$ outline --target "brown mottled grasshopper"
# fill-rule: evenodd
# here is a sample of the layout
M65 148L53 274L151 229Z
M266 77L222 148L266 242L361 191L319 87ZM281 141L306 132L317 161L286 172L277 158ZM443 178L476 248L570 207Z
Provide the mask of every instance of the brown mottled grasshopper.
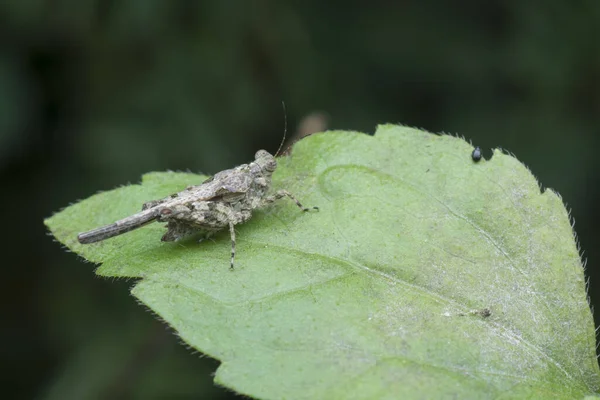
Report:
M271 177L277 166L277 162L274 156L264 150L258 150L254 162L219 172L199 185L193 186L165 198L144 203L142 211L108 225L78 235L79 242L83 244L98 242L133 230L155 221L167 223L167 231L162 237L161 241L175 241L193 234L200 233L206 238L229 226L232 246L231 251L230 269L234 268L235 248L235 225L245 222L250 219L254 210L284 197L291 198L302 211L309 211L292 194L285 190L279 190L271 195L267 194L271 186Z

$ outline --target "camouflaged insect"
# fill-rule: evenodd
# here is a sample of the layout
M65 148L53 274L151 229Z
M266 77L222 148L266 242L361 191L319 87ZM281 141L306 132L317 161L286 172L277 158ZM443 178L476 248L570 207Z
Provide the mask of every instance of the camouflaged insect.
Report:
M280 190L271 195L267 195L271 185L271 178L278 165L274 156L264 150L258 150L253 162L219 172L199 185L193 186L165 198L144 203L142 211L108 225L78 235L79 243L86 244L101 241L133 230L155 221L167 223L167 231L162 237L161 241L175 241L193 234L201 234L206 238L219 231L229 227L232 245L230 267L234 268L235 248L235 225L248 221L251 217L254 210L284 197L291 198L302 211L309 211L292 194L285 190Z

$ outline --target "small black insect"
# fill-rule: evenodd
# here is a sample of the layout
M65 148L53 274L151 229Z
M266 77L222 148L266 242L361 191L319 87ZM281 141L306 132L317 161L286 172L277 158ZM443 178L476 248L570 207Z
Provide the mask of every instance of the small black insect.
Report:
M480 161L482 157L482 153L480 147L478 146L474 148L471 155L474 162L478 162Z

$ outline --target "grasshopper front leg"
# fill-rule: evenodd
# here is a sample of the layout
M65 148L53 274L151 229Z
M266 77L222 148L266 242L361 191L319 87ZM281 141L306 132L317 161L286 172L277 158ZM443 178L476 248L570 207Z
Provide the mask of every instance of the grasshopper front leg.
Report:
M263 204L270 204L284 197L287 197L294 201L297 206L304 212L310 211L311 209L318 210L320 209L316 207L308 208L303 206L296 197L286 190L278 190L274 195L266 196L263 200Z

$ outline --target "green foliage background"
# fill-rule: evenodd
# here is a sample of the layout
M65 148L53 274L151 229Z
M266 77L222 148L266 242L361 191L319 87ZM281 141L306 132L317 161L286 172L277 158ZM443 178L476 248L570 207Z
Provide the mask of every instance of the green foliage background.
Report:
M235 1L201 2L185 1L15 0L0 3L0 172L4 229L1 234L5 257L1 304L6 327L2 332L5 390L10 397L72 398L122 396L137 398L195 395L229 396L210 382L217 363L190 355L160 323L134 303L127 293L131 282L93 279L92 266L63 251L47 236L41 220L72 201L129 182L138 182L142 173L170 169L212 172L249 160L257 148L276 149L283 131L282 99L286 102L290 134L307 114L324 111L328 116L328 127L372 132L379 122L398 122L435 131L458 132L486 150L499 145L517 154L545 186L556 189L573 210L581 243L588 257L592 302L599 298L595 266L600 255L598 217L600 168L597 158L600 100L600 3L593 0L574 2L551 0L540 3L512 1L372 1L368 3L307 1Z

